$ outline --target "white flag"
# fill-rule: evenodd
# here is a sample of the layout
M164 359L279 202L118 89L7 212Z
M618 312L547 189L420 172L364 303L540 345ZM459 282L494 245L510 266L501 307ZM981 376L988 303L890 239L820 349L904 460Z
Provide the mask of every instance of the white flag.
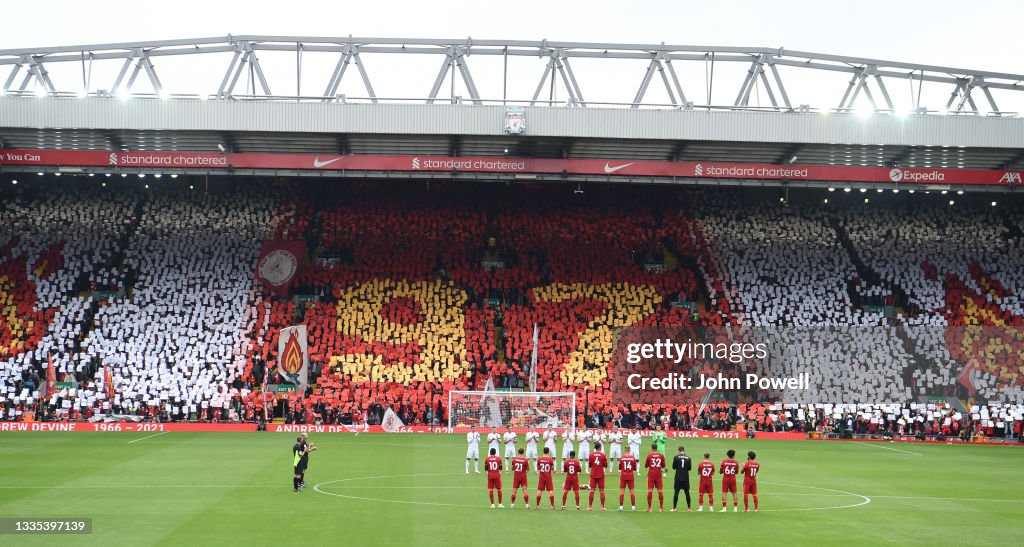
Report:
M278 373L289 382L297 386L300 394L304 393L308 383L308 360L307 325L298 325L281 329L278 342Z
M381 425L383 430L386 432L392 433L396 432L405 425L399 417L393 410L391 407L388 407L383 417Z
M479 424L484 427L500 427L504 425L503 423L499 401L496 395L493 377L489 376L484 388L482 396L479 405L480 413Z
M538 326L535 322L533 330L531 361L531 365L529 379L529 386L531 391L535 392L537 389L537 370L538 352L539 330Z

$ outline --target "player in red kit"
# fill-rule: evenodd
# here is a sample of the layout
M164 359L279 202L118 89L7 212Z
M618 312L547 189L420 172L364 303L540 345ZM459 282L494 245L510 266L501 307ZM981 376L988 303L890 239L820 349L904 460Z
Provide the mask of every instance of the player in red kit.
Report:
M602 446L600 442L594 442L594 451L589 456L588 461L590 469L590 488L588 512L592 510L594 500L595 488L600 490L601 511L605 511L605 475L608 464L608 458L602 450Z
M744 500L744 512L748 512L748 495L752 495L754 503L754 512L758 512L757 475L759 471L759 463L755 461L757 455L752 451L748 451L748 459L744 464L742 471L744 478L743 484Z
M513 490L511 494L510 508L514 508L516 496L519 488L522 487L524 494L524 498L527 510L529 507L529 499L527 473L529 469L529 460L524 455L524 448L518 448L518 456L512 458L511 465L514 474L513 479Z
M635 476L634 474L637 469L638 463L636 458L632 453L631 447L627 445L625 455L620 458L618 464L618 468L620 472L620 479L619 512L623 511L624 497L626 489L628 488L630 495L632 511L636 512L635 489Z
M666 461L665 456L658 451L658 443L652 444L652 452L649 453L645 461L645 466L648 470L648 487L647 498L648 506L647 513L652 511L653 490L657 488L659 500L659 512L664 512L663 474Z
M697 467L697 473L699 477L698 496L699 494L698 505L698 512L702 512L705 492L708 496L708 506L710 512L714 512L713 491L713 480L716 468L714 464L710 460L710 453L704 452L704 459Z
M551 509L555 510L555 497L553 489L552 474L555 467L555 461L550 455L550 447L545 446L543 450L543 456L537 460L537 473L539 474L536 504L536 508L539 509L543 492L547 491L550 497Z
M494 499L494 490L497 489L498 503L498 508L503 508L502 501L502 484L501 480L502 462L501 458L497 456L497 449L491 448L489 452L490 455L485 459L485 468L487 472L487 488L491 503L491 509L495 508Z
M738 501L736 479L739 469L739 464L734 458L735 454L735 450L727 450L727 458L721 462L719 473L724 476L722 480L723 506L723 511L726 511L728 493L732 493L734 512L738 512Z
M582 469L581 463L576 459L575 451L569 451L569 458L563 461L563 471L566 475L563 488L563 494L562 509L564 511L568 493L571 489L575 494L577 510L580 510L579 481L579 474Z

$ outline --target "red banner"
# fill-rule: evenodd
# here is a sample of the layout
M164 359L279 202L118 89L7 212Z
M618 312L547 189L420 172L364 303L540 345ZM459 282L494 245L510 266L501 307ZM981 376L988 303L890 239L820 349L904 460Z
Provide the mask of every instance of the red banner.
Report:
M256 431L256 423L201 423L179 422L162 423L100 422L0 422L0 432L7 431L116 432L158 433L163 432L245 432ZM297 424L267 424L267 431L279 433L315 433L319 434L338 433L386 433L381 426L364 426ZM738 431L668 431L667 435L669 440L687 438L716 439L745 439L747 433ZM469 427L431 427L416 425L399 427L394 433L399 434L461 434L469 431ZM799 440L807 438L805 434L793 432L778 433L758 432L756 438L763 439L788 440ZM651 436L655 431L642 431L643 436ZM527 429L516 429L522 433Z
M299 264L304 252L304 242L300 240L268 240L262 244L256 270L257 278L271 291L280 296L285 296L293 281L298 270Z
M55 150L6 150L0 153L0 165L62 166L159 169L274 169L340 171L406 171L515 173L528 174L576 174L617 176L669 177L695 179L783 180L803 181L970 185L1001 185L1022 184L1023 170L935 169L850 166L788 165L697 162L637 161L626 159L545 159L494 157L325 155L299 154L178 152L127 152Z
M104 368L104 391L106 396L108 400L113 400L115 393L112 376L111 372L110 367L105 365Z
M45 397L49 398L53 396L56 392L57 383L55 366L52 355L48 356L48 361L46 375L45 392L44 390Z

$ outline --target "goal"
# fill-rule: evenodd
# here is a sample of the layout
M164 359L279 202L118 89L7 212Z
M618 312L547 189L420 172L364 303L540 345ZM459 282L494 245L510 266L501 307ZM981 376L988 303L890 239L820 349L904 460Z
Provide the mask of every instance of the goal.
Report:
M449 391L449 427L467 427L471 426L484 427L542 428L549 426L560 427L572 425L576 423L576 394L572 392L512 392L487 390L489 391Z

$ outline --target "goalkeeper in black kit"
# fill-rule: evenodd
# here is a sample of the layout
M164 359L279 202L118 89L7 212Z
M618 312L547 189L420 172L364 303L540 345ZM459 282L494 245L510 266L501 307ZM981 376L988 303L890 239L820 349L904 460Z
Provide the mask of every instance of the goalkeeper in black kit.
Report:
M691 502L689 484L689 472L692 466L690 457L686 454L683 446L678 447L678 453L673 460L672 467L675 471L674 492L672 512L676 511L680 491L684 491L687 508L687 512L690 512Z

